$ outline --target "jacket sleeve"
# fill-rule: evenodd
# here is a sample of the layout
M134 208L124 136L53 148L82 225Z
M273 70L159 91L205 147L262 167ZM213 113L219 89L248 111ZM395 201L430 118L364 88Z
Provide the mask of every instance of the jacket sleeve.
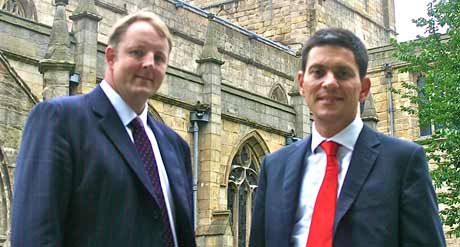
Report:
M442 247L446 246L442 225L439 215L436 195L429 172L426 157L422 147L418 146L411 155L403 176L401 192L400 215L400 246L409 247Z
M28 118L23 134L16 165L12 208L11 247L56 246L61 246L64 232L65 217L70 196L72 179L72 168L70 159L68 138L71 133L67 132L68 129L62 119L62 107L55 103L43 102L34 107Z
M262 247L266 246L265 241L265 203L266 181L267 181L266 176L266 159L264 159L260 173L258 185L256 193L255 203L253 208L252 217L249 247Z

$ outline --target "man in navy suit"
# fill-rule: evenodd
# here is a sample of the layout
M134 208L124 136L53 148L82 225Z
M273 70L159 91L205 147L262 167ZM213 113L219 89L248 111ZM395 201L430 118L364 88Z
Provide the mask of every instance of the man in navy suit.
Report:
M365 126L359 116L358 103L364 101L369 93L370 81L366 76L368 61L367 51L361 40L348 30L340 29L323 29L315 33L305 44L302 54L302 67L297 76L300 90L314 118L311 135L295 143L265 157L260 174L253 211L250 246L257 247L283 247L287 246L306 247L434 247L445 246L444 234L439 216L436 196L429 173L426 158L422 147L414 143L383 135Z
M187 144L178 134L149 115L147 101L160 87L164 78L172 45L169 31L164 22L151 12L141 12L124 17L113 27L106 50L106 68L104 80L91 92L85 95L58 98L40 103L31 112L25 127L17 163L12 214L12 229L11 242L13 247L26 246L141 246L150 247L195 246L192 197L190 152Z

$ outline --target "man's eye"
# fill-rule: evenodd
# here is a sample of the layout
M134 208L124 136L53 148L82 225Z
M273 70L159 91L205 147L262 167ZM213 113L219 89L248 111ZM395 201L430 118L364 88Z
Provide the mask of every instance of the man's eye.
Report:
M142 57L144 54L145 53L141 50L134 50L130 51L130 54L136 57Z
M311 72L312 75L316 77L322 77L324 73L323 70L319 69L312 69Z
M347 72L349 71L344 70L340 70L335 73L335 77L340 80L345 80L351 77L351 73Z
M166 60L164 56L160 55L155 55L154 60L156 61L154 62L160 64L165 63Z

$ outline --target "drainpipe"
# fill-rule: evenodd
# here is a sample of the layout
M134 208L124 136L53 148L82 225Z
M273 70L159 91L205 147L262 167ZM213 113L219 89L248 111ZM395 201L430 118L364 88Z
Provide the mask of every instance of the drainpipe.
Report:
M383 68L388 85L388 99L389 103L388 106L390 134L392 136L394 136L394 111L392 95L392 85L393 69L391 64L385 64L384 63Z
M199 152L199 123L205 123L209 122L209 113L210 107L206 104L202 104L198 101L196 105L194 106L194 110L190 112L190 121L191 125L189 129L189 132L193 133L193 193L194 218L194 229L196 230L197 226L198 204L197 194L198 182Z

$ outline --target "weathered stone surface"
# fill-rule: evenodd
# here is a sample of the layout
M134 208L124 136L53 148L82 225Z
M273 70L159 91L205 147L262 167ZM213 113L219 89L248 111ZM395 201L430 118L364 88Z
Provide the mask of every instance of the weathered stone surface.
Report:
M392 1L369 0L365 1L344 0L328 1L304 0L299 1L281 0L264 1L254 0L239 1L201 0L189 0L187 2L200 7L208 11L231 21L263 36L290 46L296 48L300 48L307 38L315 31L321 28L328 27L342 27L351 29L360 37L364 40L368 47L375 47L388 44L389 38L395 35L394 5Z
M0 244L5 240L8 247L8 239L10 220L11 195L13 185L14 165L20 144L21 136L27 116L33 106L38 100L30 91L26 84L20 79L3 54L0 51L0 177L0 204Z
M30 92L30 90L24 82L19 78L2 53L0 51L0 146L14 154L19 149L21 134L28 114L38 99L33 96ZM15 157L9 157L11 161L15 162Z
M310 132L310 113L296 87L295 76L300 67L300 58L295 55L295 50L268 42L217 17L212 22L215 35L210 57L225 64L213 63L213 59L197 63L203 53L210 21L204 12L171 1L159 0L94 0L94 9L103 19L96 25L94 21L67 21L67 26L72 28L70 35L70 53L75 55L78 68L91 82L102 79L105 69L104 52L111 27L122 16L144 8L152 10L165 20L173 34L173 46L166 79L159 91L149 102L150 108L164 123L170 126L192 146L193 135L187 130L190 126L190 112L198 101L211 105L211 123L200 126L199 155L199 225L197 230L199 246L233 246L233 237L228 216L225 212L228 208L227 196L229 177L233 159L243 145L248 144L256 151L257 159L284 146L291 129L296 130L298 136L304 136ZM382 70L383 63L391 63L395 69L402 65L392 59L392 47L383 46L393 34L385 28L394 29L394 19L391 1L370 0L366 1L343 0L331 1L303 0L235 1L224 4L221 14L257 33L297 48L318 28L329 26L351 27L366 43L369 47L380 46L369 50L370 59L369 74L371 78L375 112L379 120L376 128L385 133L389 132L387 80ZM0 44L0 50L4 51L4 61L9 60L7 71L0 68L0 144L7 153L9 165L14 165L23 125L29 111L43 92L43 79L38 70L39 61L43 59L49 42L55 9L52 0L36 1L38 22L29 21L6 13L0 13L0 36L5 38ZM394 95L396 136L411 140L418 139L418 120L399 111L401 105L409 106L409 102ZM268 98L275 84L281 86L287 94L288 105ZM414 75L395 73L393 77L393 86L399 89L402 81L414 81ZM78 6L79 1L70 1L65 10L70 17ZM190 1L199 5L223 2L218 0L196 0ZM67 76L56 72L45 77L56 80ZM458 240L449 240L449 247L460 247ZM90 90L96 85L90 83L81 92ZM210 11L218 10L211 6Z

